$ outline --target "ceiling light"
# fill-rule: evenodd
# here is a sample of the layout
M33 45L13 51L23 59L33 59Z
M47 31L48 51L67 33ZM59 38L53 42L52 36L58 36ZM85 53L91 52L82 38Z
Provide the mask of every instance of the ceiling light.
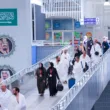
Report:
M105 2L104 4L105 6L109 6L110 4L109 2Z
M41 0L31 0L31 4L33 4L42 5L42 4Z
M104 4L105 6L109 6L110 4L109 0L105 0Z

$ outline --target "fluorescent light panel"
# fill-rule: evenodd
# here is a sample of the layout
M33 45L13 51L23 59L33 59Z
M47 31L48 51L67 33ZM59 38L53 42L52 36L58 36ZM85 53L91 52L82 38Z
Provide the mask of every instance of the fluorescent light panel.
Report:
M105 6L109 6L110 5L110 1L109 0L105 0L104 5Z
M42 5L42 4L41 0L31 0L31 4L33 4Z

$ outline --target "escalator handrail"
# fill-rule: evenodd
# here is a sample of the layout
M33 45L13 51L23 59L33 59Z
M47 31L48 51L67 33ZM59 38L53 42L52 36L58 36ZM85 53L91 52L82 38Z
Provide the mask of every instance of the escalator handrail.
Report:
M63 47L53 53L49 55L43 59L39 61L35 64L27 68L25 68L21 70L15 74L5 80L0 83L0 85L3 83L7 85L8 85L15 81L19 79L25 75L30 72L35 71L36 68L38 67L39 63L43 63L43 64L50 61L50 59L54 58L58 55L61 54L61 51L67 49L69 49L73 46L69 45L64 47Z

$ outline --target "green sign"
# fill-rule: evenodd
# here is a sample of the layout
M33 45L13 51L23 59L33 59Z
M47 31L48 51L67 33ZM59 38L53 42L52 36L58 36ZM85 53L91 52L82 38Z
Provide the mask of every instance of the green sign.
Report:
M80 33L75 31L74 34L75 38L80 38Z
M17 9L0 9L0 26L17 26Z

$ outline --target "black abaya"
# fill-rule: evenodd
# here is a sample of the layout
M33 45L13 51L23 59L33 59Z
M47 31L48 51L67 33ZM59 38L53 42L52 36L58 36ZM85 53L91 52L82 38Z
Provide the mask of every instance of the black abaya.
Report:
M46 77L46 69L44 67L40 70L40 68L38 68L36 72L37 80L37 85L39 94L44 94L45 89ZM41 73L39 72L42 71L42 75L40 75Z
M56 85L57 83L57 78L59 81L59 77L57 71L53 66L51 69L50 67L47 71L48 76L48 80L49 88L50 96L52 96L56 95L57 91Z

